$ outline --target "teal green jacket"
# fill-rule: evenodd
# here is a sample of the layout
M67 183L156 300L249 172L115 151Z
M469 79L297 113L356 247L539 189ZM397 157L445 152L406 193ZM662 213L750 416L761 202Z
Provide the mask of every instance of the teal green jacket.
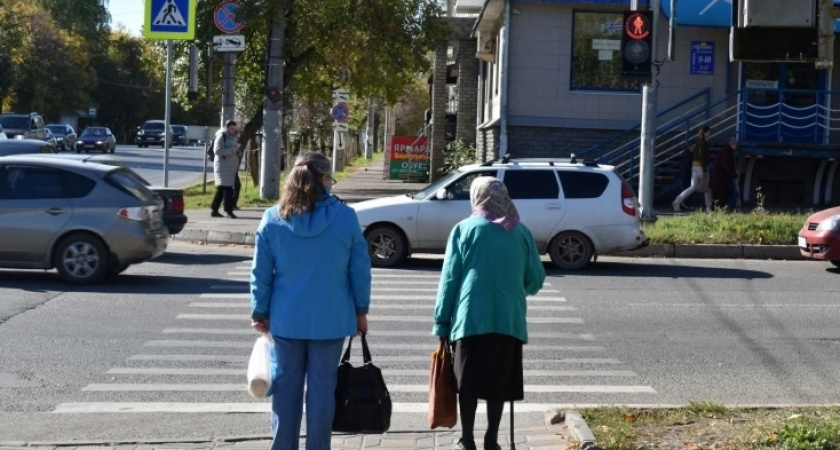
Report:
M526 296L535 294L541 289L546 275L530 230L521 223L506 232L501 225L490 222L480 216L474 215L456 224L449 237L436 302L433 334L453 342L468 336L495 333L512 336L524 342L528 342L526 315Z

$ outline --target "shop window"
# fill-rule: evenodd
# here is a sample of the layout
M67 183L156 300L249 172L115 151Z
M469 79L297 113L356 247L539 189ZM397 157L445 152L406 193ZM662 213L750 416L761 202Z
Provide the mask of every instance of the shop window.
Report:
M571 77L571 90L586 90L636 92L640 92L641 82L625 80L621 77L622 61L620 52L623 20L622 12L598 12L577 11L573 12L573 31Z

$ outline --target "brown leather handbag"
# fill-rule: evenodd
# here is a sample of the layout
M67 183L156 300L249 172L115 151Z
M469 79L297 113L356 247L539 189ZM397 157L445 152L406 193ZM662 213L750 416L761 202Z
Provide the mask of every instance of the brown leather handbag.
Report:
M453 428L457 422L457 392L453 364L453 357L450 349L445 341L441 340L438 349L431 354L431 364L429 388L429 407L428 420L430 428L442 427Z

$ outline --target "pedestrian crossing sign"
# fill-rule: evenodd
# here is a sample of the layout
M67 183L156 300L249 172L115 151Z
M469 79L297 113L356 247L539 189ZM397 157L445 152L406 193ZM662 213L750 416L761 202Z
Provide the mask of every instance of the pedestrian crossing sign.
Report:
M195 36L195 20L197 0L145 0L146 8L144 18L143 36L150 39L192 40Z

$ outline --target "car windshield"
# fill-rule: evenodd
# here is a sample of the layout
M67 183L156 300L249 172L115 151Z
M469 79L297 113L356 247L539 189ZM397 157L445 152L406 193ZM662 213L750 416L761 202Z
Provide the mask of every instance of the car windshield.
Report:
M105 136L105 129L103 128L87 128L83 131L82 136Z
M50 125L52 126L47 126L47 129L56 135L64 135L66 134L66 130L64 126L54 125Z
M0 116L0 124L3 128L10 129L28 129L30 122L29 118L24 116Z
M155 131L160 131L164 130L164 124L155 122L156 123L148 123L144 124L143 128L144 130Z
M412 198L424 199L434 194L438 190L444 187L454 179L461 175L463 171L456 169L441 179L431 184L422 190L411 195Z

